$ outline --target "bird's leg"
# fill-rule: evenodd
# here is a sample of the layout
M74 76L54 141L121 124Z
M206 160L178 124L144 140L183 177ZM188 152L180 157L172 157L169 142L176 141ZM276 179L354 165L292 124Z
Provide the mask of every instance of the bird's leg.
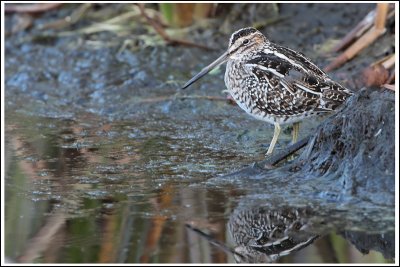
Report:
M274 126L275 126L274 129L274 133L273 138L271 142L267 152L266 155L268 155L272 154L274 148L279 136L281 128L279 124L277 123L275 123Z
M300 126L300 122L294 122L292 128L293 126L292 133L292 144L296 143L298 139L298 137Z

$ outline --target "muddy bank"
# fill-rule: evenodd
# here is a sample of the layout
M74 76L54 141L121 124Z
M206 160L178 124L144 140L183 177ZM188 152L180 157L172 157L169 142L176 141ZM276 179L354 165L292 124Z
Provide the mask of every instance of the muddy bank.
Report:
M393 92L381 89L367 88L357 93L347 104L344 110L321 124L306 150L297 160L303 164L298 174L308 174L337 182L333 187L337 189L341 197L355 197L382 205L394 205L395 183L395 97Z
M246 186L250 191L255 182L262 183L267 192L272 192L277 194L280 190L309 195L312 193L322 199L337 201L364 201L371 204L381 205L394 207L395 191L395 162L394 158L395 148L395 102L394 93L390 91L382 91L381 89L367 88L361 90L351 97L343 109L338 113L326 119L314 132L308 145L295 161L272 170L265 170L256 165L244 169L233 174L213 179L213 181L229 181L252 184ZM253 191L261 191L259 183Z

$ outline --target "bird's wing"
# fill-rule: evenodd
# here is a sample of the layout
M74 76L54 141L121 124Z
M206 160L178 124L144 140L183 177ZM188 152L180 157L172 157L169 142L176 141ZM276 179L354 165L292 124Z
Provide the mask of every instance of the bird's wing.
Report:
M351 93L350 91L339 84L333 81L321 71L322 75L318 75L317 72L312 69L308 69L304 63L300 68L298 62L294 63L282 56L272 52L270 53L262 53L257 57L247 61L246 66L251 69L253 73L260 82L268 83L271 88L281 87L282 91L286 91L294 96L295 95L300 95L297 99L301 98L305 101L319 99L320 104L319 104L313 108L317 111L329 111L333 110L343 102ZM315 65L311 65L316 67L319 70Z
M266 49L265 53L271 53L279 57L280 58L285 60L296 66L296 67L307 71L317 76L326 76L326 73L313 63L303 54L299 52L297 52L289 48L277 45L270 43L270 46Z

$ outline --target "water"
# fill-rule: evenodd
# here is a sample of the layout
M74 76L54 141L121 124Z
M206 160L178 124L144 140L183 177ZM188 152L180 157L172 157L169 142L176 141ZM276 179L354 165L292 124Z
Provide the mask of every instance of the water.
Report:
M127 50L118 53L118 47L94 47L92 43L78 37L56 38L57 42L50 44L25 37L38 32L12 36L6 40L5 157L4 163L5 213L5 255L10 262L59 263L188 263L281 262L377 263L394 262L394 205L380 206L354 200L339 202L317 193L323 191L318 184L304 185L302 176L292 181L277 175L261 181L253 177L239 180L223 176L263 159L273 132L273 126L250 118L225 98L222 72L207 76L190 90L176 94L178 86L186 81L190 69L195 72L215 58L220 52L203 54L187 48L167 47L144 48L138 52ZM289 25L296 25L287 21L271 30L272 35L290 41L287 36L296 36L296 43L304 43ZM302 123L300 136L304 136L318 125L318 119ZM291 139L289 127L282 133L277 146L278 150L287 145ZM348 5L355 13L353 20L360 19L368 8ZM289 234L289 241L270 244L272 239L279 239L280 234ZM273 234L265 223L269 217L278 227ZM313 12L315 6L301 5L303 12ZM289 5L283 7L284 12L292 12L297 9ZM292 231L283 229L287 221L294 227ZM285 35L276 35L278 29L285 29ZM335 5L325 5L327 14ZM112 37L117 42L126 37ZM322 36L315 33L316 40Z
M280 204L287 202L281 210L310 208L312 214L301 218L302 223L311 225L311 234L321 236L310 245L301 250L280 258L277 262L387 262L383 255L374 251L364 257L348 240L342 234L355 232L367 239L386 234L384 240L390 243L394 235L392 210L367 208L356 213L356 207L314 199L294 198L287 192L286 197L264 194L245 186L230 183L218 178L218 174L227 173L253 160L228 147L216 148L209 140L192 137L186 132L164 126L162 133L148 129L148 123L128 121L107 123L94 116L88 116L80 120L53 119L15 114L9 115L6 130L6 161L5 250L7 257L23 262L154 262L235 262L235 256L214 245L208 239L184 226L188 224L207 233L230 248L241 247L229 231L228 224L241 212L247 212L258 218L259 209L280 211ZM242 226L251 230L253 218ZM393 244L383 252L391 256ZM326 251L319 249L322 245L326 246Z

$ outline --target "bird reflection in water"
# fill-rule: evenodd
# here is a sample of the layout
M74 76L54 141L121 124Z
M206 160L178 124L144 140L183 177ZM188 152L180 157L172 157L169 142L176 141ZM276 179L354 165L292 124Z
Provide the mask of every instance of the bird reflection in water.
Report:
M269 263L277 261L281 257L301 249L311 244L319 235L308 231L309 227L308 220L311 214L310 210L306 208L294 208L290 207L278 209L273 209L265 207L259 207L248 209L241 209L237 210L232 214L228 224L228 230L236 244L234 256L236 261L240 263L244 262L253 263Z

